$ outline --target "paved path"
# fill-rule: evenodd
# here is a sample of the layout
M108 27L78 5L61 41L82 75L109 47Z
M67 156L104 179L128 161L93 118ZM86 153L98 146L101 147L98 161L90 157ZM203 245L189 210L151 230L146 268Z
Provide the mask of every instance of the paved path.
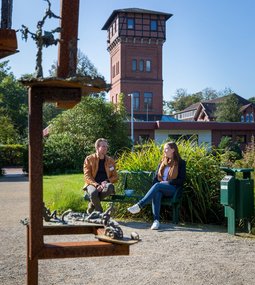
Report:
M177 226L165 223L159 231L153 231L149 229L150 224L137 222L120 223L126 237L134 230L140 234L142 241L131 247L130 256L99 257L90 258L43 260L39 262L39 285L58 285L62 284L75 285L103 285L107 284L116 285L130 284L153 285L157 284L198 285L210 284L215 285L251 285L255 284L255 239L245 238L228 235L224 227L202 226ZM27 177L10 169L8 175L0 179L0 211L1 216L0 223L0 243L1 247L0 262L0 285L15 285L26 284L26 228L19 223L20 219L28 216L28 190L29 186ZM53 237L45 237L45 241L61 241L70 240L67 236L57 236ZM71 240L95 239L92 235L72 236Z

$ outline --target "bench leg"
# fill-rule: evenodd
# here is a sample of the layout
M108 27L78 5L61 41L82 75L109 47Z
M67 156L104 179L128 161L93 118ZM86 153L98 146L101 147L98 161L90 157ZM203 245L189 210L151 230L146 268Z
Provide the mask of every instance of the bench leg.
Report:
M173 222L174 224L178 224L179 222L179 215L180 205L178 204L174 204L172 209L173 213Z

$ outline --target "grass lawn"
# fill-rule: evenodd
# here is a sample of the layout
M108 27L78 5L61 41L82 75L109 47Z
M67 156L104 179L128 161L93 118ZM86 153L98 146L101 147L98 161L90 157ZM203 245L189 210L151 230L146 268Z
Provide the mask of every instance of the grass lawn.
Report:
M84 184L83 174L72 174L68 175L59 175L43 176L43 199L46 206L48 208L52 211L56 209L58 213L62 213L64 211L68 209L72 209L74 211L84 211L87 207L87 203L83 199L83 192L82 188Z
M83 192L82 188L84 184L83 175L82 173L80 174L59 175L43 176L43 199L47 208L49 208L51 211L56 210L58 215L68 209L72 209L73 211L82 212L86 211L88 202L83 199ZM127 205L120 205L116 205L117 208L118 218L126 218L127 213L126 210ZM253 226L252 234L255 234L255 227ZM107 207L104 202L103 208ZM253 225L255 222L253 218ZM255 194L255 188L254 190L254 196Z

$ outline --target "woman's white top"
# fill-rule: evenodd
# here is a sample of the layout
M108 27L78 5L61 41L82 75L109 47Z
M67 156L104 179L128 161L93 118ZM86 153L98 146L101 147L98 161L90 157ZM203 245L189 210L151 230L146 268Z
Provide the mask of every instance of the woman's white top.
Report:
M163 178L162 176L164 182L165 181L167 180L168 172L169 172L170 166L166 166L164 169Z

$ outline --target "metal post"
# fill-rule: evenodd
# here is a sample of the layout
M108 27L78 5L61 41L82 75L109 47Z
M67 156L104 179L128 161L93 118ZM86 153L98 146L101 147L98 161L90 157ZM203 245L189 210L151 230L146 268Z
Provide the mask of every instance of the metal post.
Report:
M133 93L131 93L127 95L131 97L131 134L132 146L132 150L133 152L134 140L134 123L133 108L134 108L133 103Z
M146 115L147 123L148 121L148 102L147 102Z

